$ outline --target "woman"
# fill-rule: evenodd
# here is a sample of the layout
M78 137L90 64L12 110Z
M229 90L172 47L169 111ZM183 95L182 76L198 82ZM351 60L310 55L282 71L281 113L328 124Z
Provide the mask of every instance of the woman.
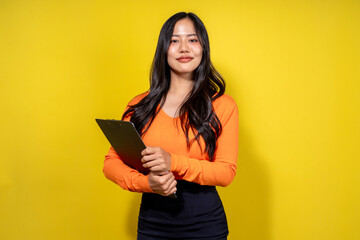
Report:
M169 18L162 27L152 67L149 91L134 98L123 115L123 119L133 122L147 147L142 153L143 166L150 170L149 175L144 175L124 164L111 147L105 158L104 165L104 175L128 191L143 192L138 225L138 239L227 239L228 231L226 216L215 186L228 186L235 176L238 144L238 112L237 105L231 97L225 94L225 83L210 61L209 41L205 27L199 18L193 13L180 12ZM176 192L177 198L168 197Z

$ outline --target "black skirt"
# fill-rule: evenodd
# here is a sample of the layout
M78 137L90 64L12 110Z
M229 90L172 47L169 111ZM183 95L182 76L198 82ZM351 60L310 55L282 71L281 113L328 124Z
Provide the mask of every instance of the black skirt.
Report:
M177 186L177 197L176 199L152 193L143 193L138 222L138 239L168 239L166 240L175 239L204 239L213 240L226 239L228 234L228 229L226 217L221 200L214 186L202 186L198 184L184 181L178 181Z

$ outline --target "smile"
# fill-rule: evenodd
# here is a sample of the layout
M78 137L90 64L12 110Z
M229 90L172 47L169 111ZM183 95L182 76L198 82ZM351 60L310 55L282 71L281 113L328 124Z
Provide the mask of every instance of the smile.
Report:
M177 58L176 60L182 63L186 63L191 61L193 58L191 57L179 57L181 58Z

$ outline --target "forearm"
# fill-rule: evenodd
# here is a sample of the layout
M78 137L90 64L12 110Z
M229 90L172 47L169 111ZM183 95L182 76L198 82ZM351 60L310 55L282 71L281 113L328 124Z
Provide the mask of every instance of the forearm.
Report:
M108 179L112 181L118 185L123 189L135 192L153 192L149 185L148 176L146 176L136 170L129 167L125 164L122 161L116 153L111 147L109 151L105 157L103 170L104 174Z
M201 185L222 186L228 186L233 180L235 176L236 172L236 159L224 160L216 159L213 163L206 160L200 160L177 155L171 153L171 171L177 176L184 180L197 183Z
M227 112L219 115L222 125L222 132L217 141L217 146L213 160L212 162L205 159L198 159L172 154L171 157L171 170L182 179L203 185L226 186L232 182L236 174L238 150L238 110L236 104L234 103Z

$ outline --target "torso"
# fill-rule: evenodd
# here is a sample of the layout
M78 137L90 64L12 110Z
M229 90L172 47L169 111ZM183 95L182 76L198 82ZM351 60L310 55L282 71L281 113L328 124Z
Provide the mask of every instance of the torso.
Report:
M204 186L186 181L176 174L174 174L178 182L177 189L178 198L174 199L151 193L144 193L140 209L138 231L143 234L155 237L158 239L198 239L205 236L205 239L226 239L228 232L226 217L221 201L214 186ZM201 149L196 142L191 145L190 149L187 147L186 138L181 128L180 120L177 116L177 110L182 103L173 98L169 97L155 118L147 132L143 136L143 141L148 146L160 146L166 151L179 155L200 160L209 160L207 155L200 150L205 148L204 142L201 138ZM219 118L223 120L223 115L228 113L226 109L230 105L229 97L225 95L213 102L214 108L217 113ZM194 134L190 131L189 136L191 140L194 136Z
M162 109L165 113L171 117L178 117L179 115L179 110L184 101L186 96L181 95L177 94L173 93L175 94L168 93L167 97L164 104L163 103Z

